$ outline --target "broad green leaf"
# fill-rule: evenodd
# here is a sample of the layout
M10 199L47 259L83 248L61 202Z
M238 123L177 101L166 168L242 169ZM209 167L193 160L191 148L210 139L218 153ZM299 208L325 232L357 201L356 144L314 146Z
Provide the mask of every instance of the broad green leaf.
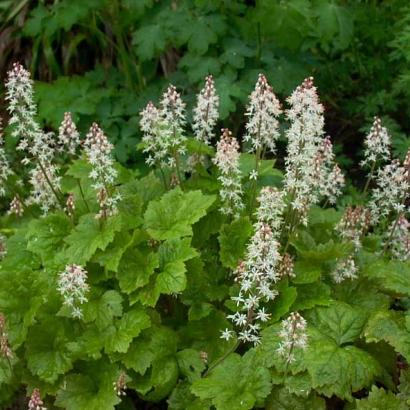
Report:
M150 319L143 309L134 307L133 309L123 314L121 318L116 321L115 325L110 326L107 332L108 334L105 344L105 348L106 352L119 352L126 353L133 339L139 335L142 330L150 326Z
M363 267L363 274L372 279L376 279L382 288L389 292L396 294L410 296L410 265L405 262L393 261L379 260L375 262L368 264Z
M131 344L130 348L126 354L122 357L122 361L126 367L131 369L143 375L155 361L161 362L162 359L169 356L174 356L177 350L178 337L173 330L164 326L152 326L152 327L143 331L141 336Z
M332 300L331 295L331 290L329 286L322 282L318 282L316 283L312 283L302 284L297 286L297 297L294 304L292 306L292 310L299 311L313 308L313 307L318 305L325 306L330 304Z
M112 243L110 243L104 251L100 250L97 250L96 253L92 259L92 261L97 263L104 267L109 271L118 272L119 263L123 255L132 243L132 239L131 235L126 232L117 233Z
M183 291L186 286L186 269L185 262L190 259L194 258L197 254L195 250L190 246L191 238L178 239L168 240L161 244L158 251L159 265L159 273L150 277L150 281L144 288L137 290L135 299L140 301L143 305L155 306L160 294L175 294Z
M288 286L287 281L282 281L277 287L279 294L274 300L270 309L272 312L271 318L272 322L276 321L288 312L290 308L295 301L297 297L297 288L290 286Z
M357 410L387 410L389 409L394 410L404 410L409 409L405 402L391 392L375 386L373 385L368 397L363 399L356 399L355 402Z
M266 400L265 409L270 410L326 410L326 403L323 398L321 398L314 394L307 394L304 396L299 397L295 395L290 393L286 388L282 387L275 387L270 394Z
M49 319L30 328L26 343L27 365L28 369L35 375L37 375L40 379L49 383L54 383L60 375L65 373L72 368L72 359L67 345L70 341L69 337L68 330L61 321L61 319Z
M228 225L226 224L222 226L218 240L220 245L220 258L223 265L224 266L231 269L236 269L240 260L243 258L246 250L246 245L252 233L252 225L248 217L241 217L234 221Z
M271 388L271 384L269 371L263 367L254 366L252 362L236 354L231 354L207 376L194 382L191 389L194 394L203 400L210 399L217 410L245 409L251 409L258 405L261 405L269 393Z
M156 287L160 293L170 294L180 292L184 290L186 286L186 279L185 275L186 269L184 262L195 257L197 254L195 250L190 246L190 238L187 238L179 240L168 240L161 245L158 252L160 267L160 272L156 280Z
M294 268L295 278L292 278L292 282L298 284L303 284L316 282L320 278L321 274L321 267L316 264L302 259L295 262Z
M27 238L27 249L32 252L40 256L44 265L46 265L52 262L56 254L63 245L64 238L68 235L71 230L70 222L68 217L62 213L57 213L55 214L50 214L43 218L32 220L28 227L26 238Z
M134 33L133 38L133 43L136 47L137 52L139 57L143 60L150 60L156 55L164 50L166 45L167 39L166 35L163 29L160 25L156 24L148 25L142 27Z
M122 315L122 297L116 290L109 290L104 293L95 297L90 297L89 301L82 306L84 316L84 320L87 324L93 322L101 330L112 324L114 317L118 317Z
M98 249L105 250L110 243L114 240L115 233L121 230L121 220L118 215L110 217L105 220L97 220L93 214L89 214L81 217L79 223L72 232L65 240L69 247L63 252L69 262L81 265L85 264L88 262Z
M194 349L185 349L177 353L177 360L180 371L183 376L187 378L188 381L192 383L197 380L201 377L201 373L205 370L205 364L201 358L200 352Z
M145 226L152 238L158 240L174 239L192 235L192 225L205 215L207 210L215 200L215 196L204 195L199 191L190 191L185 193L179 187L162 196L160 200L150 202L144 216Z
M368 342L376 342L383 340L390 344L396 351L404 356L408 361L410 358L410 342L409 331L405 326L404 316L400 312L388 311L378 311L371 316L366 326L364 333L365 337Z
M313 338L305 355L305 361L307 369L312 379L312 386L319 392L328 397L335 395L344 399L351 400L351 394L369 386L382 371L380 364L368 353L352 345L341 347L329 339L321 337Z
M208 401L203 401L193 395L190 390L190 384L187 382L180 382L175 388L167 401L170 410L208 410L211 406L211 402L207 400Z
M113 385L117 380L120 373L118 368L114 365L100 360L100 361L87 363L86 368L79 373L70 374L66 376L64 385L58 391L55 404L67 410L112 410L121 400L114 390Z
M175 386L178 380L178 365L176 359L173 357L166 357L159 361L154 362L151 369L143 376L138 376L133 380L133 384L138 392L143 395L144 400L149 401L158 401L163 399L168 396Z
M126 293L129 294L139 288L148 284L150 276L154 273L155 269L159 267L159 261L158 254L153 252L146 246L140 250L138 247L128 249L123 256L120 262L117 276L121 290Z
M309 323L316 327L322 334L334 340L335 343L339 346L354 342L361 334L366 321L366 316L361 310L356 309L345 303L339 302L335 302L327 307L319 307L311 311L308 317Z

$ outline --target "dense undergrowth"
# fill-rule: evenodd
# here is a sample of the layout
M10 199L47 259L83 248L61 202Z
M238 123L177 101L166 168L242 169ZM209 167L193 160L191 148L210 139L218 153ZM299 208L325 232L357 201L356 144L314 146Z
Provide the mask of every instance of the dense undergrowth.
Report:
M15 64L6 78L6 98L9 121L4 130L5 147L0 151L3 213L1 218L0 309L0 398L2 409L11 406L34 409L96 410L150 408L148 402L172 409L394 409L407 409L410 404L409 344L410 250L408 211L410 155L403 161L391 159L391 136L378 117L364 139L362 165L368 181L361 188L347 185L333 153L331 139L324 134L324 110L312 78L306 78L287 100L280 103L264 75L260 75L247 104L242 149L229 129L218 130L220 99L212 77L208 76L187 124L185 105L176 88L170 85L157 106L150 102L139 116L143 138L139 148L150 170L144 173L126 168L113 160L111 143L95 122L85 136L79 134L70 114L66 113L56 134L44 131L38 125L30 75L21 65ZM276 142L286 140L286 155L275 165Z

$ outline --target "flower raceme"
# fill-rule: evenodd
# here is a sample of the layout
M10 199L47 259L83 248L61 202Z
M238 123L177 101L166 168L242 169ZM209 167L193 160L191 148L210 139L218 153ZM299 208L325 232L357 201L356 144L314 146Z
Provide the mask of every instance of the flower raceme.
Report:
M324 129L324 109L319 100L316 88L313 83L313 77L306 79L292 94L287 100L290 106L286 113L286 117L290 122L290 126L286 132L286 136L288 140L285 181L285 189L291 199L291 206L296 211L301 222L305 225L307 224L307 214L310 206L318 202L321 195L326 195L331 203L335 202L336 196L340 194L340 188L343 184L344 180L338 167L333 165L333 155L330 139L323 139ZM336 178L336 182L332 188L329 178Z
M288 318L282 321L282 329L279 334L281 342L277 350L277 352L280 356L284 358L286 363L290 363L295 361L295 356L294 354L296 349L300 349L305 350L307 347L307 339L306 329L307 323L305 319L297 312L292 312Z
M251 143L251 152L258 152L259 154L266 150L270 150L274 154L276 141L279 137L279 123L278 118L282 111L281 110L280 104L266 78L263 74L260 73L254 90L249 97L249 102L246 113L248 120L246 124L246 134L244 140Z
M88 301L86 295L89 290L89 286L87 283L87 271L79 265L72 264L66 266L65 270L59 274L57 289L63 298L65 304L71 309L71 313L74 318L81 318L82 316L80 305Z
M22 161L23 164L28 164L33 161L34 166L30 171L30 182L32 186L32 191L28 203L38 204L45 215L49 210L59 205L58 193L60 189L60 183L59 168L53 162L55 154L55 143L52 133L46 133L41 130L35 119L37 111L33 96L33 84L29 72L22 67L19 63L15 63L12 68L8 73L8 77L6 83L6 99L10 116L9 124L13 126L12 136L19 138L17 149L24 152L25 156Z
M76 125L73 120L70 112L64 112L64 118L59 128L58 140L59 148L59 152L66 152L73 156L75 155L78 148L80 144L80 135L77 129Z
M216 92L213 77L210 75L205 78L205 85L198 95L197 102L193 112L193 123L192 127L194 132L195 138L209 145L211 140L214 136L214 129L219 117L219 98Z
M217 151L213 160L218 168L220 174L218 178L221 184L220 195L223 205L221 210L224 214L238 217L241 211L244 207L242 200L242 194L241 173L239 167L239 160L240 154L238 141L233 137L231 132L227 129L223 129L221 138L217 144Z
M37 388L35 388L32 392L28 405L28 410L48 410L42 405L44 404L42 400L41 399L40 390Z
M367 166L372 165L378 161L381 160L387 161L390 157L390 151L391 139L387 129L382 126L380 118L376 117L375 116L374 121L369 133L366 137L364 142L365 148L364 155L364 159L361 163L362 166Z
M93 182L93 187L97 192L97 197L101 211L95 216L98 218L105 218L117 213L117 203L121 198L119 194L115 192L114 187L116 180L117 172L114 166L114 161L111 155L113 147L103 132L95 122L91 127L86 137L84 144L84 148L88 161L93 167L90 173L90 178Z

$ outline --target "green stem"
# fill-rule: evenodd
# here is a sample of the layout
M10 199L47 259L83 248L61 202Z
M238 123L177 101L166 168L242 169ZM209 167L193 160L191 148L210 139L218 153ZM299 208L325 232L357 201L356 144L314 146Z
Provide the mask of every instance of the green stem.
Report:
M89 213L91 213L91 211L89 207L88 203L85 198L85 197L80 180L77 179L78 187L79 185L80 194L85 205L88 212Z
M62 200L62 199L55 189L49 178L45 169L43 165L39 159L38 158L38 163L43 174L49 186L56 198L61 208L63 207Z
M203 377L207 377L211 371L213 371L215 367L216 367L223 362L226 358L228 356L236 350L240 344L240 343L238 340L232 347L225 352L222 356L212 363L204 374Z

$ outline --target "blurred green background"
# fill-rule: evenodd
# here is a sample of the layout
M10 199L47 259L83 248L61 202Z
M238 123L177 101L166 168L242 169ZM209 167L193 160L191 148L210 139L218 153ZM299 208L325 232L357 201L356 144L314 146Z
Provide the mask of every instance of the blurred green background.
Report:
M122 162L131 166L141 163L141 155L135 148L139 140L138 113L150 98L155 102L170 81L178 87L189 107L193 105L195 95L202 86L204 76L209 73L214 75L221 100L221 121L239 135L243 132L244 106L260 71L265 74L282 101L308 75L314 76L327 111L327 130L336 142L339 158L348 167L360 154L363 136L371 124L373 115L380 115L393 134L394 154L403 157L409 145L410 83L410 6L408 0L347 0L343 1L307 0L273 1L185 0L56 0L52 1L4 0L0 3L0 71L3 78L13 62L18 60L30 69L35 78L40 120L45 127L57 128L65 111L71 111L84 132L93 120L99 122L116 147L116 156ZM4 108L0 114L7 117Z

